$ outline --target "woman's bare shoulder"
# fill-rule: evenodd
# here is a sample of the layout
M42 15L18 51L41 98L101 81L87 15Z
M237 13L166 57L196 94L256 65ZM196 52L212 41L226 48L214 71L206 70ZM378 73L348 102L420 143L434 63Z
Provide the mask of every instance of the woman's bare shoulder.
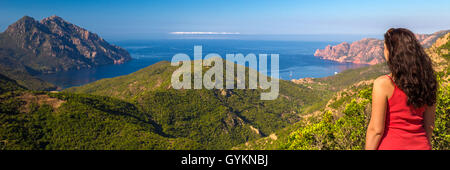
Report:
M377 93L381 93L389 98L392 96L392 92L393 92L395 86L394 85L392 81L388 76L384 75L382 76L381 76L376 79L375 80L373 86L373 90L377 92Z
M391 80L388 76L384 75L382 76L381 76L375 79L374 84L374 86L384 86L392 84Z

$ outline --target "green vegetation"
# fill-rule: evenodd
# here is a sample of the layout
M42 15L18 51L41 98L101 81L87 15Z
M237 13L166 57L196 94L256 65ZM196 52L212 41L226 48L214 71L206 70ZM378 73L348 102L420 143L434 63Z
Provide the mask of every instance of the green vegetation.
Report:
M13 91L21 90L25 89L25 88L19 85L18 85L16 81L9 78L1 74L0 75L0 85L1 83L0 90L0 94L2 94L6 92Z
M450 60L450 50L449 52L450 46L450 41L447 42L447 43L439 47L437 50L439 53L442 53L442 51L446 51L445 53L441 54L442 57L448 61Z
M0 148L5 149L122 149L202 149L202 146L195 142L188 139L180 138L175 139L163 136L153 121L139 112L137 108L133 105L116 99L89 95L84 95L61 93L44 93L25 91L27 92L17 92L0 95L0 115Z
M346 70L333 76L322 78L318 78L317 81L320 82L327 84L330 90L337 91L341 90L361 81L374 79L382 75L390 73L389 72L386 63L382 63L368 67L364 67L355 69L352 69Z
M441 150L449 150L450 148L450 133L449 129L450 125L450 87L448 84L448 79L446 85L444 85L444 82L443 77L438 76L438 79L440 83L441 87L438 91L437 102L437 107L435 124L435 128L433 133L434 135L432 139L432 144L434 149Z
M173 71L175 71L177 67L171 67L170 62L166 61L162 61L142 69L128 75L112 78L102 79L79 87L75 87L64 90L69 92L93 94L114 97L125 100L130 100L135 99L147 92L157 90L162 90L170 88L170 79Z
M367 109L370 107L371 93L371 89L370 85L362 85L360 86L352 87L348 89L347 96L338 100L332 100L333 102L329 104L330 108L324 108L316 114L307 117L289 127L280 130L276 132L277 139L264 138L249 142L245 145L239 145L233 149L269 149L273 150L284 149L294 150L343 149L363 149L363 145L365 140L365 134L366 126L368 123L370 111ZM332 108L331 106L336 106L336 108ZM357 92L352 94L349 92ZM335 103L342 103L339 105Z
M87 93L117 98L127 101L135 105L144 113L150 116L161 128L163 133L176 138L185 137L204 145L206 149L228 149L239 144L268 135L276 130L286 127L299 120L302 112L305 108L314 104L325 95L331 96L327 90L315 90L286 81L280 80L280 95L278 99L270 101L260 100L261 89L229 90L221 89L207 90L175 90L171 88L170 80L172 73L177 67L172 67L169 62L163 61L129 75L108 79L104 79L84 86L67 89L67 92L83 94ZM248 74L246 80L248 85Z
M322 114L321 120L311 122L311 125L306 126L290 134L286 143L281 145L279 149L302 149L300 150L309 149L343 149L347 150L352 149L364 149L366 126L368 124L369 118L366 107L370 102L370 96L371 90L368 88L360 92L358 97L359 101L353 99L350 103L346 105L343 111L344 115L338 118L334 118L331 112L327 111Z
M134 105L114 98L84 94L56 93L30 91L5 76L0 75L0 149L31 149L35 150L46 149L165 149L205 149L205 147L194 141L184 138L172 138L161 132L160 128L148 115L144 114Z
M322 92L297 85L287 81L280 81L281 90L279 99L271 101L260 100L261 90L175 90L170 88L170 76L177 67L171 67L169 62L161 62L129 75L110 79L101 80L85 86L73 88L61 93L43 93L28 91L12 91L2 96L2 122L3 122L1 139L6 149L31 149L165 149L228 149L239 144L265 136L279 129L286 127L300 119L300 112L303 107L314 104L326 91ZM17 131L13 130L20 127L26 128L12 135ZM40 117L39 121L35 121L35 117ZM109 144L106 141L118 141ZM30 138L24 136L39 136Z

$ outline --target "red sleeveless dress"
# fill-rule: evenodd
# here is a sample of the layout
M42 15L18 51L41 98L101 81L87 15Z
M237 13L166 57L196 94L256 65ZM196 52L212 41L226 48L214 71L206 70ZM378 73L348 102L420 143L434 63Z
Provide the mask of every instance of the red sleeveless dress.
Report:
M401 89L397 87L392 78L388 75L387 75L391 80L395 86L393 94L388 100L388 106L387 104L386 114L385 129L379 145L377 150L430 150L431 146L427 138L426 133L424 126L423 115L425 110L425 106L420 108L416 108L412 106L407 106L407 101L408 97Z

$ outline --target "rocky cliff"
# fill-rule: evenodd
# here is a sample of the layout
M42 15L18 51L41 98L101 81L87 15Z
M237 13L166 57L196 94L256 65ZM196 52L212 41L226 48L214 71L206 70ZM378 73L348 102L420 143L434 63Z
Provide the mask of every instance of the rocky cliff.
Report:
M38 21L30 17L25 16L8 27L5 32L0 35L0 51L8 51L2 53L2 58L6 57L16 61L24 65L35 72L40 73L50 73L68 70L94 67L99 65L114 64L119 64L127 61L131 59L129 53L125 50L117 46L110 44L96 34L92 33L87 30L68 22L57 16L52 16Z
M372 65L384 62L383 50L384 50L383 44L383 40L376 39L370 38L366 38L352 43L351 44L344 42L335 46L328 45L325 49L317 49L314 55L323 59L336 61L339 62L348 62L362 64L368 64ZM417 38L425 48L429 47L440 37L450 32L450 30L444 30L446 31L441 31L431 34L417 34L416 36Z

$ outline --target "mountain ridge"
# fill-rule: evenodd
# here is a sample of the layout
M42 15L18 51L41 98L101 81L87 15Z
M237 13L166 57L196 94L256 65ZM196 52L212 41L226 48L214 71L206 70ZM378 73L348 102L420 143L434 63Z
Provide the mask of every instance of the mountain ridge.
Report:
M14 79L20 84L30 89L41 90L50 90L55 89L57 87L34 76L36 75L53 73L63 71L94 67L109 64L120 64L132 59L129 53L123 48L110 44L96 34L69 22L55 15L38 21L31 17L25 16L7 27L5 31L0 34L0 73Z
M366 64L373 65L381 63L385 61L383 56L384 44L383 40L372 38L365 38L351 43L343 42L334 46L329 45L322 49L317 49L313 55L322 59L335 61L344 63L347 62L361 64ZM420 42L424 48L428 48L440 37L450 32L450 30L443 30L430 34L416 34L416 37Z
M73 24L57 16L51 16L38 21L33 18L28 16L24 16L16 22L8 26L4 33L19 49L31 52L30 56L14 56L33 69L42 73L50 73L74 69L87 68L108 64L119 64L131 59L129 53L125 50L117 46L110 44L96 34ZM37 63L32 63L31 59L36 60ZM46 63L39 62L44 59Z

